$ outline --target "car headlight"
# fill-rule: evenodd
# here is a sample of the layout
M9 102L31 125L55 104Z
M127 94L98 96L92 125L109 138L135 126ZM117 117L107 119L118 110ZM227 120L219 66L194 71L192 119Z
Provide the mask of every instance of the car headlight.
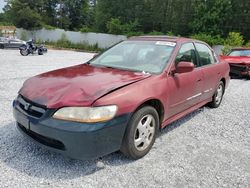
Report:
M68 107L62 108L55 112L55 113L53 116L53 118L62 120L78 122L91 123L103 122L113 119L116 114L117 110L117 106L113 105L112 106L94 107Z

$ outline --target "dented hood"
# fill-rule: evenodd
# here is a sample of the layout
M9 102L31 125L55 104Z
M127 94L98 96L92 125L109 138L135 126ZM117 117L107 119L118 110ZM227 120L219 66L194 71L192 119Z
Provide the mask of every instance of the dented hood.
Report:
M244 56L222 56L224 55L220 56L221 60L226 62L230 64L237 64L246 65L250 65L250 57Z
M96 67L89 65L79 65L72 67L66 68L42 74L31 78L26 81L23 86L19 92L22 96L32 101L41 105L47 106L49 108L58 108L68 106L88 106L92 105L95 101L104 95L113 91L117 89L141 80L151 76L149 74L137 73L122 70L107 68Z

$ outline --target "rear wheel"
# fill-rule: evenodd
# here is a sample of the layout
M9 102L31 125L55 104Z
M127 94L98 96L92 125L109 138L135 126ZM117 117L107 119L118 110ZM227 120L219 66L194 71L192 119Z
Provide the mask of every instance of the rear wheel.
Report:
M38 55L43 55L43 50L42 49L38 49Z
M141 158L147 154L150 150L154 144L157 132L159 129L159 117L157 112L153 107L149 106L145 106L134 113L129 123L126 131L125 134L122 145L121 150L125 155L133 159L137 159Z
M223 82L221 80L219 84L219 85L214 95L213 96L213 100L209 103L208 104L209 107L214 108L218 108L220 105L222 101L225 89L225 86Z

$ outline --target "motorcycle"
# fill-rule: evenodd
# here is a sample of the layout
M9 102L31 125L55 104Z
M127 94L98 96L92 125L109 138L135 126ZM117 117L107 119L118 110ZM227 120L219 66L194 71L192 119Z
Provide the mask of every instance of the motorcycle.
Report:
M34 42L34 40L29 40L31 41L25 42L27 43L23 45L18 49L20 50L20 54L23 56L29 56L27 55L36 53L37 50L38 55L42 55L48 51L44 44L40 45L42 46L37 47Z

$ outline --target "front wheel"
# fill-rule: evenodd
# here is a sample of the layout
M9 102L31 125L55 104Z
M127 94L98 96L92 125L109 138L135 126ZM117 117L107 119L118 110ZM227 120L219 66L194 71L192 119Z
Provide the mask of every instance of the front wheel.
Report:
M209 103L208 104L209 107L214 108L218 108L220 105L222 101L225 89L225 86L223 82L221 80L219 84L219 85L214 95L213 96L212 101Z
M21 55L24 56L28 56L29 54L29 53L28 49L21 49L20 52Z
M134 159L138 159L143 157L144 156L149 152L153 145L154 144L157 132L159 129L159 116L157 112L153 107L149 106L145 106L134 113L129 123L126 131L124 137L122 145L121 150L124 154L130 158Z

